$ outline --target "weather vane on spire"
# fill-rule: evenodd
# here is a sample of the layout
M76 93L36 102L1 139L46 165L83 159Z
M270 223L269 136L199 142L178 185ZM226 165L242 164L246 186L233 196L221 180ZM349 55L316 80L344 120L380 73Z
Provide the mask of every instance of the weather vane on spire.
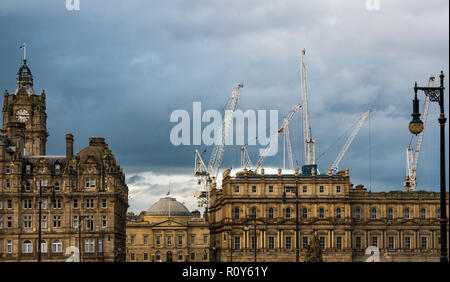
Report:
M26 59L26 43L24 43L19 47L25 49L23 50L24 52L24 58L23 59L25 63Z

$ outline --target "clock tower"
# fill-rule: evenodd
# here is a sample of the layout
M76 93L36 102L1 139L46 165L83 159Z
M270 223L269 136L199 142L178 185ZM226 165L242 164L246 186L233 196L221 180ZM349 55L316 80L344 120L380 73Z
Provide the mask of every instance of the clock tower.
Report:
M17 75L17 85L14 93L9 93L5 89L2 113L3 115L3 125L2 134L12 141L14 147L24 155L46 155L46 142L49 135L47 131L46 124L47 117L46 112L46 96L44 91L38 96L33 89L33 78L25 58L23 64L20 68Z

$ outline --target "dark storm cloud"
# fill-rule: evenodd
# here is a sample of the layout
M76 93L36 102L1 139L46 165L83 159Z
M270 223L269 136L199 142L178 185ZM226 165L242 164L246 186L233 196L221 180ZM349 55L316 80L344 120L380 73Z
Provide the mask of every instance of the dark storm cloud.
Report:
M76 150L80 150L87 145L89 136L105 136L111 149L126 172L154 171L167 174L178 173L191 174L193 162L193 146L171 146L169 136L172 125L168 119L173 110L182 109L192 112L192 101L202 101L203 109L222 109L236 83L244 82L238 107L242 109L279 109L281 117L300 101L300 50L306 47L312 131L315 138L317 155L334 145L318 162L323 173L336 157L346 138L334 143L370 106L374 111L370 124L370 135L367 122L343 159L341 167L350 167L353 181L368 186L371 178L374 189L400 189L405 172L405 149L411 139L407 127L410 118L413 81L425 84L430 73L437 75L441 68L448 75L448 1L381 1L381 11L365 11L365 1L164 1L81 1L81 11L66 12L64 1L33 1L3 0L0 9L0 87L13 91L21 56L20 44L26 41L29 47L29 64L35 79L35 91L46 90L49 132L48 154L64 153L64 134L69 131L74 133ZM431 110L418 174L419 188L434 189L434 165L439 159L435 156L436 108ZM301 163L302 154L300 121L297 116L290 125L295 158ZM239 163L239 148L227 148L223 166L236 167ZM266 166L281 167L281 154L266 160ZM371 139L372 172L369 169L369 135ZM249 148L255 163L258 148ZM134 176L128 180L133 185L142 180Z

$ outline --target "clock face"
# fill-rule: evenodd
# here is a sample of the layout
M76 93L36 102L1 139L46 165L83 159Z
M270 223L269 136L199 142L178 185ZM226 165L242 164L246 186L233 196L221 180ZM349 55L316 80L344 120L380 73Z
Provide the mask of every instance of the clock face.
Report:
M23 109L19 109L16 113L16 118L18 121L23 123L28 121L29 117L29 114L27 110Z

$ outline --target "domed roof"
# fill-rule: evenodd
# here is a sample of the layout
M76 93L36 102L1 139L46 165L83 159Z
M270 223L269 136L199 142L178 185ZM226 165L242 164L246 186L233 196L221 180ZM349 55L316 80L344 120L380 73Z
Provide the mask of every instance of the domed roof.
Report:
M158 201L149 207L150 208L146 211L146 215L169 215L169 211L170 211L170 215L192 215L189 211L183 204L179 202L174 198L168 197L164 197L166 198L162 198Z

